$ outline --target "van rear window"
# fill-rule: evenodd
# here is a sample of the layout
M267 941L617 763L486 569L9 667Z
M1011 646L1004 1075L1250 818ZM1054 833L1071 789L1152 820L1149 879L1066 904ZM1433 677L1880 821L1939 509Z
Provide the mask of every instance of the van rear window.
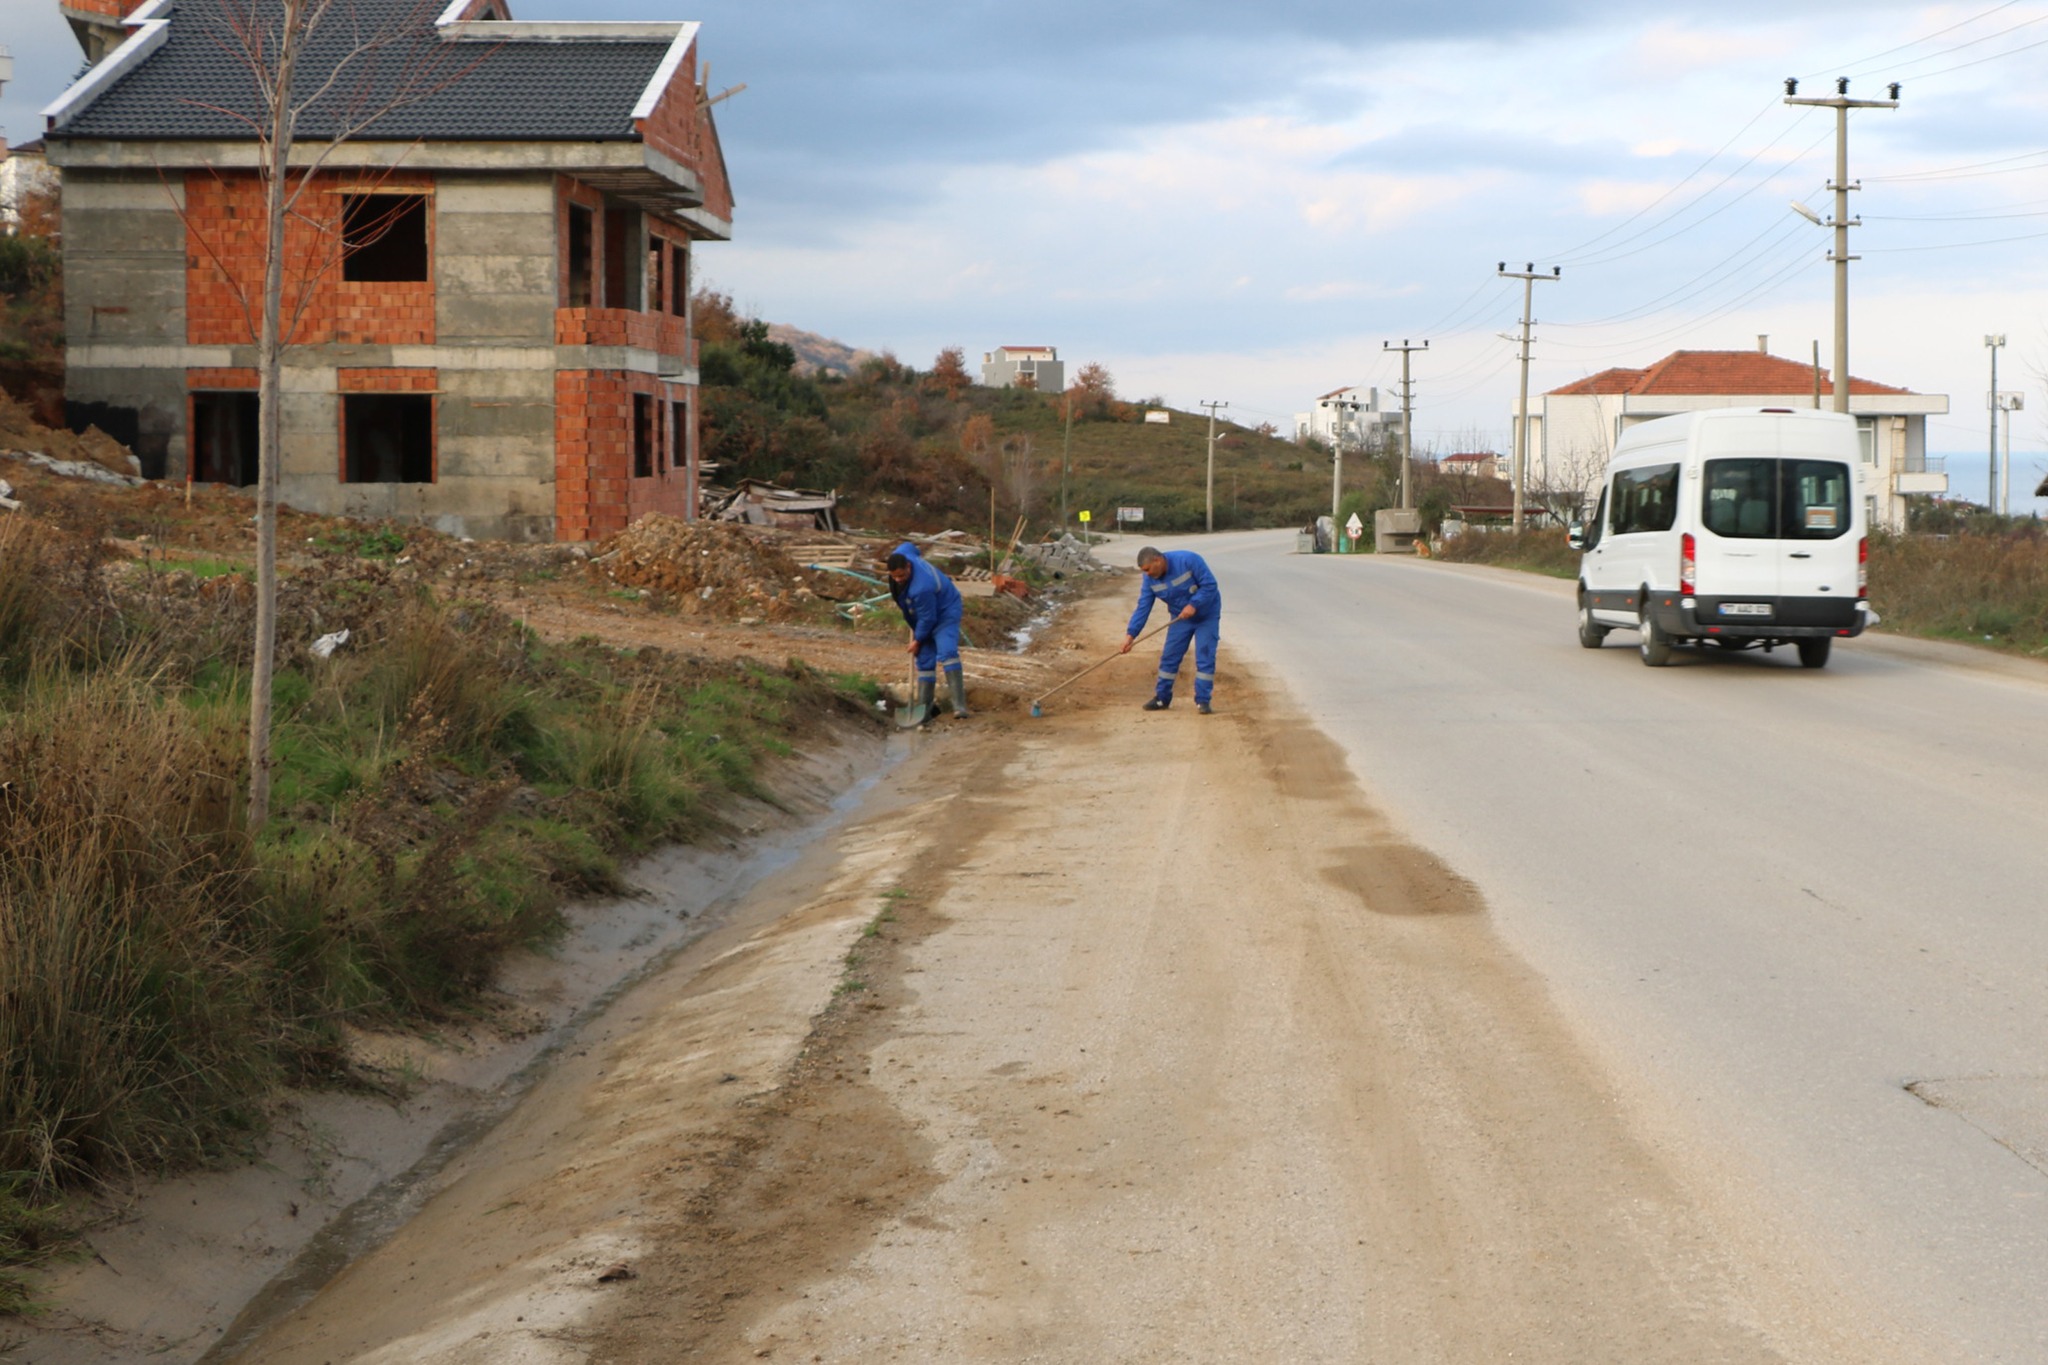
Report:
M1749 457L1707 460L1703 471L1701 521L1705 530L1719 537L1736 539L1833 539L1850 529L1850 471L1846 464L1828 460Z

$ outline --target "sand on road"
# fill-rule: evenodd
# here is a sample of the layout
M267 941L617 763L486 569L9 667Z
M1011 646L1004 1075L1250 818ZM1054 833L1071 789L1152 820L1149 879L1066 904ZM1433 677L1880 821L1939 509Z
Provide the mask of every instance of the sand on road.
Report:
M1759 1362L1884 1359L1821 1304L1786 1293L1755 1235L1696 1205L1651 1140L1634 1131L1528 971L1501 948L1476 892L1378 814L1334 748L1228 651L1228 624L1216 715L1141 712L1150 659L1125 660L1054 699L1044 720L986 715L928 736L835 841L761 890L759 905L627 997L488 1140L455 1166L420 1216L239 1357L271 1363L806 1361ZM1091 651L1120 637L1121 600L1086 603L1076 624Z

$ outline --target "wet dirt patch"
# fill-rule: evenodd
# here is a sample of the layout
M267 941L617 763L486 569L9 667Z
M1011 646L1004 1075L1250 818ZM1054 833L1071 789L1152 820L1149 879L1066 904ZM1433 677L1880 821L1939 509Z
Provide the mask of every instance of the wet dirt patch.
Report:
M1411 845L1389 842L1369 845L1356 845L1333 850L1334 860L1323 869L1322 876L1332 887L1356 896L1365 909L1389 916L1477 915L1486 908L1477 888L1427 851Z

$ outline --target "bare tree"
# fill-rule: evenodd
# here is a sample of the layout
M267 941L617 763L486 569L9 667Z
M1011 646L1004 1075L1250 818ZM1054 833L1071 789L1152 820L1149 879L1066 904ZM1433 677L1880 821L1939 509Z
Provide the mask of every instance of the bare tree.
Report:
M248 823L254 829L266 822L270 805L272 700L277 628L277 501L282 428L280 396L282 360L318 290L349 251L370 243L392 224L373 218L350 233L331 207L309 212L306 198L337 150L393 112L446 89L487 59L496 45L470 50L458 63L454 44L419 43L421 33L431 33L434 9L421 3L396 24L367 25L344 0L229 0L209 37L249 79L254 98L248 106L185 101L243 124L258 144L257 174L263 190L262 282L253 289L228 256L186 217L188 231L220 271L240 305L257 350L259 421L257 503L257 610L252 657L249 756ZM340 51L311 73L308 89L300 89L300 75L317 39L334 39ZM294 221L312 226L311 243L296 264L287 261L287 226ZM300 151L302 123L314 125L304 135L310 156ZM379 60L397 57L396 72Z

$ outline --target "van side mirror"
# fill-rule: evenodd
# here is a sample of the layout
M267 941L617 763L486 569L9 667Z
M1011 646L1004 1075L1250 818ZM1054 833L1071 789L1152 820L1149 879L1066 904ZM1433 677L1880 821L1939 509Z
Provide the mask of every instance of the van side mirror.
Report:
M1583 550L1585 546L1585 528L1583 524L1578 522L1574 522L1569 525L1567 532L1568 545L1574 550Z

